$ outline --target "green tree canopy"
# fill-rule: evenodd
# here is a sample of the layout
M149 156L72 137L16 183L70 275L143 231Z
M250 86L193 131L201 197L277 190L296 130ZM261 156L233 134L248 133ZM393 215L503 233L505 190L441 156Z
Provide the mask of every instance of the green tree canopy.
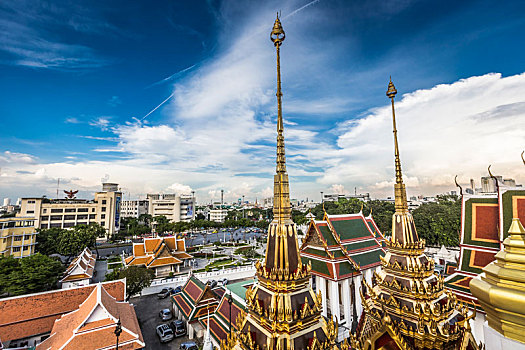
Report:
M96 243L96 239L100 233L100 229L105 230L96 224L92 224L88 225L78 225L69 230L63 230L58 240L57 250L59 254L70 257L70 259L80 253L85 247L93 247Z
M65 229L57 228L50 228L48 229L37 229L38 232L37 239L36 251L41 253L44 255L50 255L59 253L57 249L59 240Z
M0 294L6 294L12 296L45 291L55 289L58 281L65 268L59 260L37 253L31 256L18 259L11 256L7 257L0 257Z
M130 266L120 270L116 270L109 274L107 274L105 279L106 281L119 279L126 278L126 287L127 299L134 295L138 294L145 288L150 286L152 281L155 276L154 272L150 270L143 267L135 266Z

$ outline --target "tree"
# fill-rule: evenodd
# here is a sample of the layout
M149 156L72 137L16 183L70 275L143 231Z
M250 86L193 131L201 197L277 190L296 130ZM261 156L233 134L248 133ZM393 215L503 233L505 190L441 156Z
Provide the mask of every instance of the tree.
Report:
M38 232L37 239L36 251L48 256L54 254L58 253L57 247L61 236L65 230L60 228L51 228L47 229L37 229Z
M58 280L65 269L61 262L57 259L46 256L38 253L31 256L18 259L11 256L7 257L0 257L0 294L15 295L19 295L50 290L56 288Z
M165 216L162 215L154 217L155 225L155 230L158 234L162 234L168 231L172 231L173 226Z
M64 230L59 237L57 250L59 254L66 256L70 259L74 256L78 255L84 248L96 246L96 239L100 231L98 227L94 225L78 225L70 230Z
M154 272L150 270L143 267L135 266L130 266L120 270L113 271L112 273L106 275L105 281L126 278L126 285L127 301L132 296L138 294L145 288L150 286L152 281L155 276Z
M461 224L461 201L460 197L451 195L438 195L437 202L425 203L413 211L413 215L419 237L425 239L428 245L434 245L459 246L459 236Z

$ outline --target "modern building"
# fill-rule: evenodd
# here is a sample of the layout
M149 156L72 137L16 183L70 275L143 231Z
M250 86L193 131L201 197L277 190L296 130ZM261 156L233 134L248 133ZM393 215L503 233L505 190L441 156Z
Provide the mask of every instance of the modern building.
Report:
M90 249L86 247L70 264L66 270L63 277L60 281L63 289L87 285L91 282L95 272L96 255Z
M121 203L121 217L126 217L139 218L141 215L149 213L149 200L123 200Z
M163 277L167 276L171 273L180 272L180 266L188 266L189 262L193 257L186 252L185 240L173 237L146 238L140 243L133 243L133 255L126 258L125 261L126 266L143 266L149 269L153 269L156 277Z
M318 221L311 219L300 251L303 263L312 265L312 285L317 294L321 293L322 301L322 315L329 319L333 317L338 321L339 329L337 341L341 342L350 336L350 330L355 330L358 321L362 313L361 297L359 291L362 281L372 284L373 273L380 270L381 258L386 254L383 246L384 238L371 216L365 217L361 212L357 214L333 215L324 214L324 220Z
M97 289L101 287L110 297L114 298L114 302L107 304L110 309L115 302L124 302L126 298L126 279L98 284L31 294L0 299L0 349L33 349L54 334L55 338L68 338L76 334L69 331L60 332L55 328L56 322L64 315L78 310L80 305L91 306L91 315L100 315L106 311L99 307L95 307L97 301L88 297L98 294ZM80 323L75 323L77 335L88 334L89 328L94 332L98 332L98 327L87 327L82 328ZM112 323L100 321L89 326L99 325L103 329ZM133 310L133 314L124 314L136 322L136 316ZM99 333L100 338L109 339L103 335L106 331ZM76 347L76 349L94 348L90 347ZM140 329L136 332L141 339ZM87 320L90 315L85 315ZM115 339L113 335L111 342ZM113 324L117 320L113 319ZM56 349L61 347L51 347ZM114 325L111 330L114 331Z
M218 209L211 209L209 212L209 220L212 221L222 223L225 221L228 214L228 210L226 209L222 209L216 208Z
M35 228L35 217L10 217L8 218L0 218L0 256L12 256L18 258L26 257L35 253L36 237L38 233Z
M189 222L195 219L195 197L189 195L167 194L147 194L148 203L148 213L154 217L157 216L164 216L172 222Z
M442 277L434 272L434 261L424 254L425 241L419 239L413 218L408 209L406 191L402 176L394 109L394 97L397 92L391 80L386 93L392 102L396 178L395 189L395 212L392 219L392 237L385 240L386 255L381 260L382 269L374 275L373 284L363 283L362 302L364 311L355 334L351 336L351 348L357 350L369 350L392 349L404 350L415 349L439 349L478 350L479 348L470 330L469 321L472 316L465 305L458 302L451 292L445 290ZM349 348L345 342L345 349Z
M96 192L94 200L89 200L69 198L63 199L33 198L22 198L20 216L25 217L34 217L35 221L35 227L44 229L56 227L59 228L70 228L80 224L85 224L96 223L105 228L108 237L118 232L120 228L120 207L122 195L118 188L118 184L104 182L102 192Z

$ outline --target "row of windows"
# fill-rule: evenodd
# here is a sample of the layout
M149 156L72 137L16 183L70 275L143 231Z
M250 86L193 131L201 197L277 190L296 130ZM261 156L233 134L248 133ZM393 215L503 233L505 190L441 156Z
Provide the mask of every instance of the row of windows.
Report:
M22 241L22 236L15 236L14 239L14 241ZM31 236L28 236L24 235L23 238L25 240L30 240L31 238Z
M21 248L22 247L14 247L12 248L13 252L20 252ZM23 249L23 251L27 251L29 248L29 246L24 246Z
M89 218L90 220L96 219L96 214L91 214L87 215L60 215L42 216L41 219L43 221L47 221L50 219L54 221L59 220L85 220ZM101 214L101 218L105 218L105 214Z
M4 229L18 227L29 227L34 226L34 221L28 221L19 220L15 221L12 221L0 223L0 229Z

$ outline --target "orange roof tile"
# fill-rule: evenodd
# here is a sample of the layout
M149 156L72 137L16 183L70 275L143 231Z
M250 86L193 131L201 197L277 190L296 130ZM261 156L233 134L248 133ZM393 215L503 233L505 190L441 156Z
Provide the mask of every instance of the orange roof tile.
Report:
M53 326L54 321L62 315L78 308L81 303L83 303L95 288L95 284L81 287L33 294L23 296L0 299L0 340L7 341L28 337L34 335L50 332ZM121 301L125 299L125 282L121 280L103 283L104 289L118 300Z
M145 265L147 262L149 258L148 256L141 256L134 259L133 259L128 263L126 264L131 265Z
M145 252L143 243L134 243L133 246L133 254L135 257L140 256L146 255L145 254Z
M177 251L184 252L186 251L185 247L185 243L184 239L182 239L177 241Z
M138 349L145 346L133 306L126 302L118 302L114 297L110 296L102 285L97 285L87 299L75 310L64 315L56 321L51 332L51 336L37 346L37 350L60 349L95 349L111 347L115 344L114 328L119 317L122 325L122 333L119 338L119 344L127 345L129 349Z
M162 238L145 238L144 241L145 252L150 254L153 253L154 250L161 239Z
M193 256L185 252L177 252L173 254L176 258L180 259L180 260L193 258Z
M161 257L163 258L152 259L152 261L150 263L149 261L147 267L155 267L182 263L182 261L174 257Z
M165 239L164 237L164 242L168 247L171 250L176 250L176 238L174 237L166 237Z

